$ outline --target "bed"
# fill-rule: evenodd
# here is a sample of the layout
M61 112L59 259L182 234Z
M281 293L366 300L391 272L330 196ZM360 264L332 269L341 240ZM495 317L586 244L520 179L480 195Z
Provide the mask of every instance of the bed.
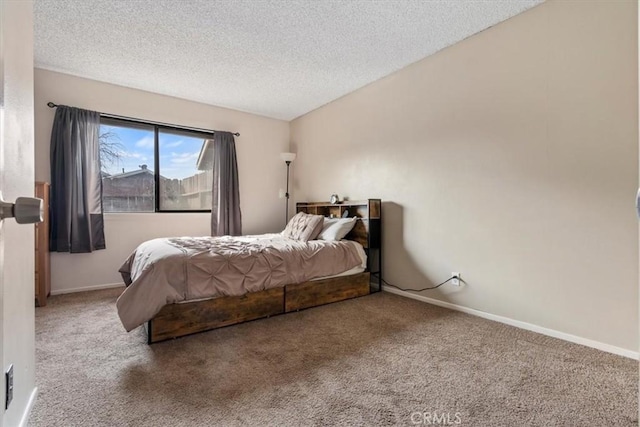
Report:
M144 323L149 344L221 327L366 295L381 288L379 280L372 282L371 273L379 273L381 262L380 239L380 199L370 199L362 202L348 202L338 205L321 202L296 204L297 217L355 217L353 228L342 241L325 241L321 240L297 241L284 233L237 237L189 237L151 240L140 245L125 262L120 270L127 287L117 302L118 313L126 330L131 331Z

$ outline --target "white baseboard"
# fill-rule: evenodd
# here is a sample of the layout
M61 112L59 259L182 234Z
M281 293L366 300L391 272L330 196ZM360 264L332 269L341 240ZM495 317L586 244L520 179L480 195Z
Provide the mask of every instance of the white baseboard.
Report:
M124 288L124 283L120 282L121 283L116 283L97 285L75 288L65 289L51 290L51 295L58 295L72 293L89 291L116 288L120 287Z
M29 398L29 400L19 424L20 427L27 427L30 415L36 401L38 392L38 388L36 387L35 386Z
M604 351L636 360L640 359L640 353L611 345L551 329L497 315L451 303L427 297L410 292L403 291L387 286L383 286L384 291L442 307L466 313L472 315L501 323L538 333Z

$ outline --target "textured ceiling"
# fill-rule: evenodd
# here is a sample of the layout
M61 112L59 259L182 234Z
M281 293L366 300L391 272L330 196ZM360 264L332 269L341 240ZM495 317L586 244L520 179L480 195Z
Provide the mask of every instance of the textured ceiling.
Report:
M538 4L543 0L453 0L449 1L401 0L138 0L35 0L35 63L37 67L130 87L287 120L297 117Z

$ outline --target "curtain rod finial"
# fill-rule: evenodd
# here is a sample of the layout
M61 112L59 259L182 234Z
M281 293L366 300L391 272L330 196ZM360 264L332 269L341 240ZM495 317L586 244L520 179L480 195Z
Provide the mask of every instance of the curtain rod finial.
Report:
M53 108L58 106L56 104L52 102L48 102L47 105L48 107Z

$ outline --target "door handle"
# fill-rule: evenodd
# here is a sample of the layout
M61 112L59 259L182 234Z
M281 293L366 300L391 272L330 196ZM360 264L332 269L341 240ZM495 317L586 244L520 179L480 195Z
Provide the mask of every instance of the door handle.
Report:
M42 199L30 197L18 197L14 203L4 201L0 192L0 221L11 217L15 218L16 222L20 224L29 224L41 222L43 221L43 203Z

